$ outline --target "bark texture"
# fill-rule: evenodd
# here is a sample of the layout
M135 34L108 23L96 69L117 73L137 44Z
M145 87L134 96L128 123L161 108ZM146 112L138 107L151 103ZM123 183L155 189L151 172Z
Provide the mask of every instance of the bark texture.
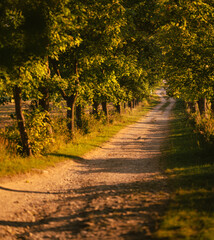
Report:
M67 122L68 120L67 126L72 135L74 134L75 124L75 105L77 97L77 94L74 94L66 98L67 108L68 108L67 113Z
M22 103L21 92L21 88L17 86L15 86L13 90L14 97L15 103L15 111L18 124L18 127L20 134L23 150L23 153L27 155L28 156L32 155L31 147L29 141L28 135L26 129L24 116L22 110Z

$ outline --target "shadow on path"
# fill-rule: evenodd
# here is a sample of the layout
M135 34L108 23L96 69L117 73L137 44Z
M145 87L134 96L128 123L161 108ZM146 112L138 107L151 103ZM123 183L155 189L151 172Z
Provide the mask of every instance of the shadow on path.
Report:
M48 192L35 191L21 190L7 188L0 186L0 190L15 192L19 193L23 193L38 194L49 194L47 195L54 194L61 194L64 192L52 192L46 191Z
M75 239L75 236L80 234L83 239L86 232L93 235L95 239L100 239L95 235L99 233L104 236L111 234L117 234L119 228L121 234L123 234L123 239L145 239L151 239L150 233L156 230L158 217L164 210L168 199L166 196L165 181L153 179L153 180L147 182L139 181L131 183L124 183L112 185L100 185L83 187L79 189L74 189L72 192L68 193L61 199L52 201L53 205L50 202L45 215L39 217L40 219L34 222L26 221L0 221L0 226L6 226L18 228L25 228L24 233L16 237L24 239L28 232L31 232L35 238L40 237L42 240L45 235L51 238L58 234L63 234L67 237L64 239ZM123 233L125 228L127 233ZM75 206L79 207L75 210ZM50 206L55 206L54 209Z

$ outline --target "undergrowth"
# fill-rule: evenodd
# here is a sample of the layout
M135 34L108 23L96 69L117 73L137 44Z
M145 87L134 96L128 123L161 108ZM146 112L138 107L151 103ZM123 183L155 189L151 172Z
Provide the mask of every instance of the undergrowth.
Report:
M0 136L0 177L8 176L28 172L34 169L43 169L49 166L52 166L58 162L81 157L87 152L101 145L115 134L121 129L130 124L134 123L154 106L158 103L158 97L154 96L149 101L145 101L142 105L131 111L127 111L121 115L110 114L110 118L108 122L106 119L96 119L87 115L85 119L85 127L84 131L78 129L72 139L70 137L66 130L66 121L62 118L55 118L52 130L54 131L54 137L52 141L45 150L41 156L41 154L30 157L26 157L24 158L15 152L17 145L11 141ZM35 127L37 130L36 120L35 122ZM42 145L42 141L40 141Z
M214 116L212 112L208 113L206 114L208 115L203 115L201 116L200 114L196 113L190 115L192 120L194 123L196 127L197 131L198 131L204 136L207 141L213 141L214 143Z
M170 135L162 149L162 166L169 179L169 184L171 191L171 202L168 208L168 210L163 217L160 228L154 235L154 239L163 239L167 240L182 239L190 240L195 239L206 240L210 240L214 239L214 156L214 147L213 143L207 141L205 137L199 132L195 130L185 111L185 105L181 102L177 102L173 115L170 128L171 128Z

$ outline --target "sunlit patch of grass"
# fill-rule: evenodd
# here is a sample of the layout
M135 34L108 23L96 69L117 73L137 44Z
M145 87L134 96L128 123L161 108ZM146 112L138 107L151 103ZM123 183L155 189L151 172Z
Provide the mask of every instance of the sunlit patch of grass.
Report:
M162 149L163 154L162 161L162 165L169 180L169 186L171 190L171 203L163 218L160 228L154 235L154 239L197 239L210 240L214 239L214 156L214 148L213 144L206 141L203 136L196 132L188 120L182 103L178 102L174 111L173 119L171 123L171 130L170 135L166 143Z
M159 230L157 238L162 239L195 239L213 239L214 235L214 230L212 216L207 216L206 212L205 214L201 213L199 219L198 213L194 211L188 210L183 211L179 211L179 214L177 214L177 210L173 211L171 211L171 215L167 217L166 218L161 230Z
M0 177L10 176L14 175L28 172L33 169L43 169L48 166L53 166L54 163L57 162L57 158L51 157L53 158L49 158L42 156L35 156L27 158L24 158L14 153L10 152L8 152L6 146L1 141L0 148Z
M30 157L24 158L14 153L8 151L5 144L0 142L0 177L9 176L17 174L24 173L28 172L34 169L43 169L49 166L54 166L56 163L74 158L77 158L82 156L89 151L95 148L100 146L107 141L113 136L120 130L126 126L131 124L135 122L144 115L154 106L158 103L159 99L156 95L148 101L143 102L143 104L132 111L128 111L120 116L116 116L112 119L111 123L96 122L93 127L88 134L82 134L78 131L72 140L68 141L65 136L58 136L46 155L41 155Z

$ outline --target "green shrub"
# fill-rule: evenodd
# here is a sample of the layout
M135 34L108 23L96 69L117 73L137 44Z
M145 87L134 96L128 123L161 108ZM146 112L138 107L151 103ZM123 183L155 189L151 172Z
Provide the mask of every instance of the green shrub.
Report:
M54 140L52 130L51 120L50 120L48 112L42 111L41 112L39 108L35 109L35 110L25 113L26 122L26 126L30 143L31 145L32 151L34 154L37 153L45 152L45 151L48 147Z
M15 123L3 129L1 129L0 135L3 143L10 152L16 152L20 153L22 152L22 148L20 135L18 130L17 123Z

